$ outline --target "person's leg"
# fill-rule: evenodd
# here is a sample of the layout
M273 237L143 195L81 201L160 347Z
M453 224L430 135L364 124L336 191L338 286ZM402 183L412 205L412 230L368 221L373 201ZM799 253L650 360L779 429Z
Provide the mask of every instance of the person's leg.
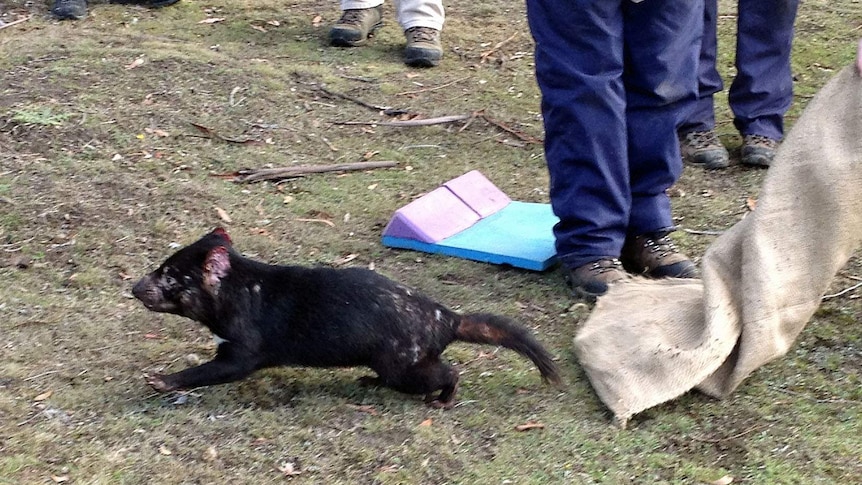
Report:
M697 70L698 80L698 90L697 97L685 109L686 113L679 127L679 132L683 134L696 131L701 132L715 129L714 102L713 95L723 89L723 81L716 67L717 55L717 0L705 0L703 15L703 33L700 39L700 49Z
M790 60L794 26L799 0L739 0L738 5L738 30L736 52L737 73L729 92L729 103L734 115L734 124L744 138L743 164L768 166L773 156L776 145L784 136L784 115L791 105L793 92Z
M623 30L621 4L630 0L605 1L577 0L570 2L527 0L528 19L535 44L536 78L542 94L541 104L545 131L545 155L550 176L550 197L553 210L560 220L554 227L558 257L566 267L573 271L599 261L610 261L618 257L625 239L631 203L628 167L628 147L626 129L626 95L623 85ZM599 284L594 294L604 293ZM573 12L577 12L577 21L572 21Z
M676 182L683 169L675 130L684 113L682 109L697 95L697 80L698 52L690 47L701 37L703 0L668 0L660 2L632 3L624 6L626 67L624 77L627 100L628 155L632 203L627 236L632 250L623 250L628 254L634 254L635 271L647 271L650 276L693 276L694 267L690 260L679 254L665 236L674 226L667 189ZM643 256L654 253L653 249L667 254L645 264Z
M406 40L404 59L406 64L416 67L431 67L438 64L443 54L440 37L445 19L445 11L441 0L396 0L397 19L405 34Z
M345 47L351 47L363 45L383 24L382 17L382 6L383 0L341 0L342 16L330 30L329 37L331 45Z
M700 41L700 49L698 65L698 96L684 108L686 114L677 130L680 139L683 159L691 163L704 166L709 169L726 168L729 164L729 154L722 144L715 131L714 94L723 89L723 81L716 68L717 52L717 0L705 0L703 15L703 34Z

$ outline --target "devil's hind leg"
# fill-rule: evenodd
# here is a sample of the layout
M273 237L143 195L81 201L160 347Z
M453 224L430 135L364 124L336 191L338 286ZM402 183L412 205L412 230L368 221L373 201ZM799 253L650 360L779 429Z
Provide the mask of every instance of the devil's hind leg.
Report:
M425 401L430 407L449 409L454 406L454 398L457 390L459 375L454 368L436 358L430 359L425 359L404 369L394 372L389 369L378 369L381 384L401 392L411 394L425 394ZM436 391L440 392L435 396Z

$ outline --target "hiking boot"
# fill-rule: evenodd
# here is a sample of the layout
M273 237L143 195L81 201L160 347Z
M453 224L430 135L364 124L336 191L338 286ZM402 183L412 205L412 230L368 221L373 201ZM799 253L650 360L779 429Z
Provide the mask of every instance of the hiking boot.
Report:
M680 146L683 160L695 165L700 165L707 169L722 169L729 166L729 153L722 143L714 130L690 132L681 137Z
M382 18L382 6L362 9L349 9L344 11L342 16L336 24L330 29L329 35L331 46L350 47L359 46L365 43L369 37L373 36L375 31L383 25Z
M443 54L439 30L427 27L413 27L405 30L406 44L404 55L404 61L408 66L415 67L432 67L438 64Z
M606 258L589 263L574 269L569 270L566 279L567 284L571 287L574 295L591 302L595 301L597 297L606 293L611 285L631 278L624 270L619 260L614 258Z
M745 165L761 167L769 167L775 156L778 141L762 135L746 135L744 138L741 153L741 163Z
M693 262L679 251L667 233L649 234L628 238L623 246L621 260L624 268L629 272L654 278L674 277L679 278L698 278L698 272Z
M153 9L169 6L179 2L181 0L110 0L110 3L114 4L131 5L137 5Z
M56 0L50 12L57 18L61 20L68 19L80 20L87 16L87 0Z

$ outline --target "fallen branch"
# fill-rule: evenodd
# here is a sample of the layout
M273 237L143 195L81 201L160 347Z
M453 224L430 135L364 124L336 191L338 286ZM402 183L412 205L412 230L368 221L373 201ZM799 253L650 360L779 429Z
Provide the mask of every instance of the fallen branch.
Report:
M19 24L29 20L32 18L32 15L7 23L0 23L0 30Z
M471 118L472 115L452 115L433 118L417 119L401 121L379 122L332 122L336 125L354 126L358 125L365 126L377 126L400 127L408 127L425 126L437 124L442 124L461 121Z
M277 180L298 177L309 174L342 171L353 171L374 169L381 168L389 168L397 166L397 162L393 161L374 161L370 162L362 162L328 165L307 165L294 167L272 168L253 169L241 170L233 173L217 174L216 177L226 178L230 178L233 183L250 183L268 180Z
M822 296L820 300L825 300L838 297L857 289L862 287L862 282L856 284L842 290L836 293Z

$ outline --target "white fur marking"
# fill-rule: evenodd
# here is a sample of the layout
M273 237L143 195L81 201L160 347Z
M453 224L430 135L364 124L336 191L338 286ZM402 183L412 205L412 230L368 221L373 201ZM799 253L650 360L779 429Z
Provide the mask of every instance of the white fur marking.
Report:
M222 344L223 343L229 343L229 341L228 340L221 337L214 333L213 334L213 339L217 346Z
M442 312L438 309L436 310L435 311L435 317L437 321L441 321L442 317Z

